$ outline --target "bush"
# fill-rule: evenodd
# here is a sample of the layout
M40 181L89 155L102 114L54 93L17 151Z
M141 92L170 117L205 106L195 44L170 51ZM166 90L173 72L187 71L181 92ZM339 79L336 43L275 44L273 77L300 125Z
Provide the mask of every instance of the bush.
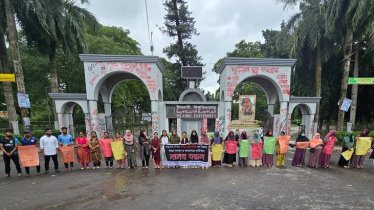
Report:
M342 145L342 140L343 142L344 137L347 133L347 131L340 131L336 133L337 140L336 144L338 145ZM360 131L355 131L354 133L353 131L353 136L356 137L362 132ZM374 138L374 131L373 131L369 133L369 136L373 138Z
M263 126L261 125L263 125L263 121L257 121L257 125Z
M21 135L13 134L13 137L19 139L17 140L21 140L22 137L23 139L23 135ZM0 134L0 138L1 140L4 136L5 138L5 134Z
M214 136L214 134L210 134L210 138L213 138Z

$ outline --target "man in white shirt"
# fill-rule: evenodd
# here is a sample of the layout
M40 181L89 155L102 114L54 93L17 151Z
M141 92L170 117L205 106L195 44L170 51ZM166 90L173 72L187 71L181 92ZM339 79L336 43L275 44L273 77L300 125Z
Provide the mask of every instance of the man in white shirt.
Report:
M40 138L40 147L45 160L45 170L44 174L48 174L49 172L49 162L51 157L54 163L55 172L57 173L61 173L60 172L58 168L58 162L57 158L58 152L58 141L56 137L52 135L52 130L51 128L47 128L46 130L45 128L45 134L47 134Z
M263 141L263 135L264 129L263 131L264 127L265 126L261 126L261 128L259 130L260 137L263 143L264 139Z

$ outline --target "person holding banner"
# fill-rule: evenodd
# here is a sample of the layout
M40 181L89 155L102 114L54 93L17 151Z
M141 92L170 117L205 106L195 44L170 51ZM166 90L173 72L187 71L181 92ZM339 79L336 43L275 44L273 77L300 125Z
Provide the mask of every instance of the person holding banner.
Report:
M140 157L142 161L142 166L143 170L144 168L148 169L149 164L150 152L151 154L150 147L150 140L145 131L146 130L141 130L138 139L139 144L140 148Z
M322 150L323 142L321 138L319 133L315 133L310 141L310 145L309 143L310 150L308 162L308 167L314 168L318 168L318 163L320 154Z
M217 165L220 169L221 165L221 160L223 148L223 140L221 136L219 134L219 130L215 131L214 136L211 140L211 144L213 149L212 148L213 152L212 163L213 168L215 168Z
M329 164L333 149L334 144L337 138L336 139L335 133L336 135L336 130L332 130L325 136L324 141L324 147L320 155L319 160L319 165L320 167L324 167L325 169L330 168Z
M223 160L223 164L224 163L228 164L228 167L232 167L234 162L236 162L236 157L237 143L236 138L233 131L230 131L228 135L225 140L225 144L226 146L225 152Z
M210 145L210 141L208 135L207 137L207 133L204 129L204 131L202 131L202 133L200 137L199 143L205 145ZM202 167L202 169L208 169L208 167Z
M152 150L152 156L155 162L155 169L160 169L160 162L161 158L160 151L161 142L159 138L158 137L158 133L156 132L154 132L154 137L151 142Z
M280 134L280 137L276 139L276 144L277 148L276 153L276 167L279 167L280 164L282 164L282 167L286 167L285 164L286 152L282 153L281 146L286 148L287 149L289 142L282 142L282 138L286 138L285 133L283 130ZM282 144L287 143L284 145ZM288 139L289 141L289 136Z
M24 130L24 138L21 139L21 142L22 146L26 146L35 145L36 148L38 144L38 143L36 138L32 136L30 130ZM29 177L30 175L30 169L29 167L25 167L26 174L25 177ZM40 174L40 163L37 167L36 165L37 172L36 176L39 176Z
M95 131L92 131L91 134L91 139L88 141L90 142L89 144L91 156L93 163L94 164L93 169L100 169L102 158L102 154L100 144L100 142Z
M170 140L168 135L167 134L166 130L164 130L162 131L161 144L161 159L163 167L161 168L164 169L166 165L169 170L169 166L167 164L167 159L166 157L164 145L166 145L170 143Z
M63 127L61 128L62 134L58 136L58 142L59 146L63 146L67 145L68 146L72 146L74 142L73 141L72 136L69 134L67 134L67 127ZM71 162L70 163L70 169L69 171L69 166L68 163L64 163L65 167L65 172L70 171L72 171L74 170L73 165L75 163Z
M197 132L196 130L192 130L191 135L189 141L190 144L195 144L196 146L199 142L199 135L198 137ZM196 166L191 167L195 169L198 167Z
M118 165L117 169L124 169L124 168L126 164L126 158L123 159L121 159L117 160L117 162L119 166ZM118 131L117 133L116 131L115 136L114 142L123 142L123 139ZM126 155L124 156L126 157Z
M296 140L296 147L297 147L293 157L292 164L292 166L301 167L305 165L305 160L306 148L308 148L309 144L309 140L306 136L305 131L302 131Z
M274 137L273 136L272 130L268 130L264 137L264 152L262 156L262 165L270 167L272 167L274 163L274 159L275 143L276 141Z
M17 154L18 141L17 139L13 137L13 130L11 129L6 129L5 132L5 137L3 137L0 141L0 147L3 152L3 158L5 165L5 175L3 178L5 179L9 177L10 177L10 170L11 172L10 165L10 160L11 158L16 167L18 177L22 176L21 165L20 167L18 152Z
M350 168L348 164L349 164L350 157L349 159L347 159L343 156L344 152L348 150L348 151L352 151L354 147L355 143L352 131L348 131L344 138L342 142L342 153L339 160L338 165L347 169L348 168Z
M262 158L262 144L263 146L262 140L258 132L255 132L255 133L252 139L251 148L251 158L249 162L249 165L253 167L259 167L261 164L262 166L261 156Z
M137 141L136 143L135 137L132 135L130 130L126 130L126 133L124 137L124 147L127 154L128 165L127 169L137 169L137 165L136 158L135 150L137 149L138 143Z
M91 156L89 150L89 143L87 139L82 131L78 132L78 138L76 139L77 151L77 159L80 164L81 162L81 167L82 171L86 166L86 169L89 169L89 162L91 162Z
M49 164L51 157L54 163L55 172L60 174L60 170L58 168L58 159L57 159L59 144L58 146L58 141L56 137L52 135L52 129L50 128L46 128L45 130L45 134L47 134L40 138L40 148L44 157L45 161L45 170L44 174L48 174L49 172Z
M359 134L356 138L356 147L355 154L353 158L353 165L354 165L359 169L364 169L363 164L366 154L358 154L358 151L356 151L360 148L357 148L357 140L358 142L360 137L361 138L369 137L369 135L370 131L368 129L364 129L361 134ZM373 141L373 138L370 137L370 140Z
M239 166L243 167L247 167L248 165L249 147L251 141L250 141L246 132L247 131L242 131L242 132L239 138L239 147L240 145L239 154Z

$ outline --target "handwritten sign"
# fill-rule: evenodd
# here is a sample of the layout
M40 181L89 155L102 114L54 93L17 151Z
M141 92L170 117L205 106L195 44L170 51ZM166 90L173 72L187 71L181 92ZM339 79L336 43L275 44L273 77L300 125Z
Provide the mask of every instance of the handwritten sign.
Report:
M290 136L279 136L278 139L280 147L280 152L281 154L285 154L287 151L288 146L290 141Z
M74 146L63 145L65 146L60 146L60 150L62 155L62 161L65 163L74 162Z
M323 144L322 139L311 139L309 143L310 143L309 146L310 148L314 148L318 145L322 145Z
M235 141L227 141L225 142L226 148L226 153L229 154L235 154L237 149L237 143L239 142Z
M244 157L248 157L249 155L250 143L252 143L248 140L241 140L240 143L239 157L243 158Z
M366 155L368 151L369 150L371 145L371 141L370 137L359 137L356 143L356 155Z
M111 139L99 139L100 143L104 156L105 157L113 157L113 155L111 146L111 142L113 142L113 140Z
M341 153L341 154L346 160L346 161L350 160L353 154L354 150L355 149L351 149L351 151L347 150L346 151Z
M258 160L256 159L261 159L262 143L252 143L251 146L251 159Z
M217 118L218 114L218 106L216 105L167 105L166 108L167 111L166 116L168 118Z
M220 161L222 157L223 147L223 145L221 144L216 144L212 146L212 151L213 155L212 160L215 161Z
M25 167L38 166L39 164L39 157L38 153L37 148L35 145L31 145L29 146L19 146L18 149L19 157L21 161L22 166Z
M123 142L122 141L118 141L116 142L110 142L111 147L114 157L115 160L121 160L125 158Z
M264 153L267 154L274 154L275 149L275 145L276 141L275 137L265 137L264 142Z
M309 146L309 142L297 142L296 144L296 148L303 149L307 149Z

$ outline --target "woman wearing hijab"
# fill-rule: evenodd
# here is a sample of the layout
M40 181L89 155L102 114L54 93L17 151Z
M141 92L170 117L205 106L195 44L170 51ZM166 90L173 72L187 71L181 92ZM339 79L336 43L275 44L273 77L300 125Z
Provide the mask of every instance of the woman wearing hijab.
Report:
M348 150L351 151L353 148L355 144L354 137L353 138L353 133L352 131L348 131L344 138L342 142L342 149L341 153L342 153ZM347 165L349 164L349 160L347 160L341 155L339 160L338 165L345 168L351 168Z
M199 143L204 145L208 145L210 144L209 137L208 138L207 134L205 130L203 131L202 132L202 133L200 137ZM202 169L208 169L208 167L202 167Z
M285 156L287 156L283 153L281 153L281 149L279 141L279 140L277 137L276 144L276 148L277 146L276 153L276 167L279 167L280 164L282 164L282 167L286 167L285 164ZM283 130L280 134L280 136L285 136L285 132Z
M173 144L179 144L180 140L180 138L176 131L174 130L173 129L172 134L170 138L170 143Z
M240 154L239 155L239 167L240 165L243 169L243 167L247 167L248 165L248 156L246 157L240 157ZM247 131L242 131L242 132L239 138L239 144L240 146L240 142L243 140L249 140L248 136L246 132ZM238 152L240 153L240 151Z
M252 159L249 161L249 165L253 167L259 166L262 165L261 157L260 155L260 159ZM262 143L262 140L259 133L257 132L256 131L253 137L252 140L251 144L252 143ZM251 149L251 153L252 155L254 149L252 146ZM263 150L260 150L260 154L262 151Z
M150 139L147 135L145 131L146 130L141 130L139 135L138 140L140 147L140 157L142 161L142 165L143 169L148 169L149 164L149 160L151 152L150 147Z
M196 130L193 130L191 133L190 139L189 140L190 144L196 144L194 145L198 144L199 140L199 138L197 134ZM198 167L196 166L191 167L195 169Z
M359 169L363 169L363 167L364 169L363 164L365 157L365 155L354 155L353 160L353 165L354 165ZM368 129L364 129L361 134L358 135L355 140L356 140L356 143L359 137L368 137L370 132ZM371 140L373 141L372 137Z
M134 136L132 135L130 130L126 130L126 133L124 137L124 148L127 154L127 157L128 165L127 169L136 169L137 167L135 151L137 147L137 143Z
M324 141L324 145L325 145L320 155L319 160L319 166L326 168L331 168L329 165L330 160L334 144L336 140L336 135L335 137L336 131L337 130L332 130L325 136Z
M102 153L100 147L100 142L98 138L97 137L97 133L94 131L92 131L91 134L91 139L89 140L89 144L91 156L93 163L94 164L93 169L99 169L101 164L102 158Z
M310 150L308 162L308 167L314 168L318 168L318 163L321 151L322 151L323 142L321 138L319 133L315 133L317 134L314 134L312 140L313 140L313 144L311 140L310 147L311 148Z
M296 148L296 151L295 151L292 163L292 166L301 167L305 165L305 159L306 149ZM309 140L306 136L305 131L302 131L298 137L296 141L296 145L299 142L308 142Z
M219 130L215 131L214 136L211 140L211 144L214 145L222 144L222 145L224 144L223 141L222 137L219 135L219 131L217 131ZM217 161L212 160L212 165L214 169L216 166L221 167L221 160Z
M262 156L262 165L269 166L267 167L272 167L274 164L274 154L267 154L263 153ZM264 144L266 140L266 137L273 137L273 135L272 130L268 130L264 137L265 137L264 140Z
M168 167L167 162L165 151L165 149L164 145L166 145L170 143L169 137L168 136L166 130L164 130L162 131L161 142L161 157L162 165L163 165L162 169L164 169L167 164L167 168L169 169L169 165Z
M223 160L223 164L224 163L228 164L228 167L232 167L233 166L233 162L236 162L236 152L233 154L229 154L225 152ZM236 141L236 138L233 131L230 131L228 135L225 140L225 142L230 141Z
M160 151L160 139L158 138L158 134L156 131L154 134L154 137L151 142L152 150L152 156L155 162L155 169L160 169L160 162L161 158Z

